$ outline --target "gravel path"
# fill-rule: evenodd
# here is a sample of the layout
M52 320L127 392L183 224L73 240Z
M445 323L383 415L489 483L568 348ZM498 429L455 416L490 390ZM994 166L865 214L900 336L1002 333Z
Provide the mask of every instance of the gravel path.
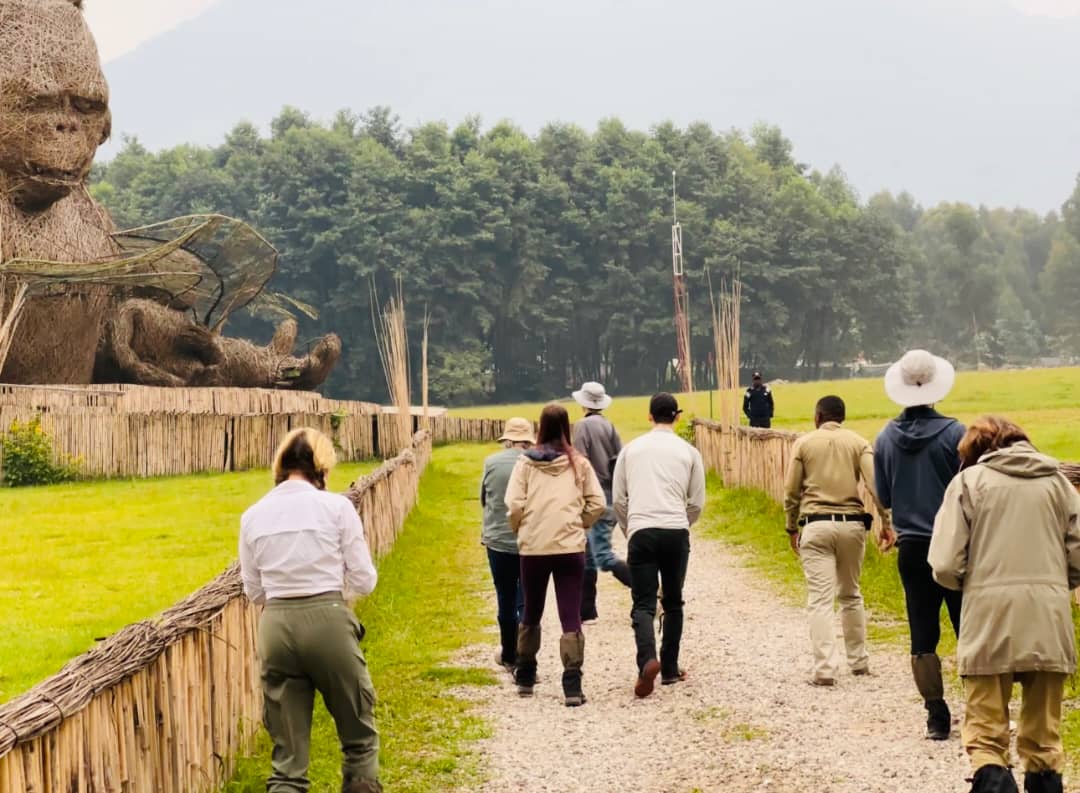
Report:
M532 700L518 698L509 676L501 676L500 687L473 691L494 731L478 748L485 761L488 779L478 790L502 793L508 791L690 793L694 791L749 791L863 793L919 790L928 793L959 793L970 788L963 780L969 770L957 736L941 744L923 739L924 713L911 681L908 657L897 647L871 648L872 676L857 678L844 673L833 690L810 687L807 627L802 610L781 601L721 543L694 537L686 589L686 616L682 660L691 677L683 684L659 687L646 701L633 698L634 646L629 620L630 594L605 573L601 575L600 622L586 627L585 707L566 709L561 700L558 625L553 598L546 611L539 673L542 679ZM494 644L469 650L464 663L492 668Z

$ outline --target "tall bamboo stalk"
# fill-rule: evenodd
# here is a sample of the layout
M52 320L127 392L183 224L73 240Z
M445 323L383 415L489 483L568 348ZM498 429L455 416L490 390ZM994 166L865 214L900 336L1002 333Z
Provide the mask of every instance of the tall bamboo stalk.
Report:
M412 435L411 428L412 422L407 328L402 287L399 280L396 296L391 298L374 324L377 344L390 398L397 411L395 423L398 435L393 446L400 450L408 444ZM377 305L377 297L372 289L373 312Z
M423 327L422 354L422 425L424 429L430 429L429 404L429 357L428 359L429 340L430 314L425 306Z

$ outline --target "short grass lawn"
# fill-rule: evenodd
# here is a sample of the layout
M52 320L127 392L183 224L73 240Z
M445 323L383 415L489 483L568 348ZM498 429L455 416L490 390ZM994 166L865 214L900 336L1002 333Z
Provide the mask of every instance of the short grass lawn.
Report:
M64 663L127 624L154 615L208 582L236 558L240 514L273 486L268 470L152 479L85 482L34 488L0 489L0 504L4 517L0 538L3 572L0 579L0 703L58 671ZM353 479L377 466L378 462L340 465L332 474L330 488L343 491Z
M1080 419L1080 368L990 372L961 372L952 393L938 406L941 411L967 422L984 413L1002 413L1023 426L1042 450L1065 460L1080 460L1080 435L1074 430ZM882 378L826 382L777 384L772 387L777 410L774 427L801 431L812 428L814 403L822 396L835 393L846 401L849 427L871 439L900 410L885 396ZM627 440L648 430L648 396L621 396L615 392L615 402L607 413ZM524 417L537 420L543 404L479 406L452 410L450 415L492 418ZM705 418L720 413L719 393L698 392L678 397L687 415ZM566 404L573 420L581 414L580 408L567 398ZM734 396L741 407L741 393Z
M495 648L494 619L485 597L490 587L485 554L479 543L480 508L477 493L483 458L494 449L481 444L437 448L422 481L419 500L393 550L379 562L379 583L374 593L358 604L357 613L367 632L362 644L377 693L376 722L381 735L382 780L387 791L414 793L469 789L481 772L479 758L469 744L485 735L487 728L466 700L454 695L453 687L494 684L494 673L453 666L453 657L461 648L486 640ZM313 729L311 775L312 793L338 793L341 783L341 755L332 720L318 698ZM229 793L256 793L264 790L269 768L270 743L262 732L257 756L242 760L236 776L224 789Z

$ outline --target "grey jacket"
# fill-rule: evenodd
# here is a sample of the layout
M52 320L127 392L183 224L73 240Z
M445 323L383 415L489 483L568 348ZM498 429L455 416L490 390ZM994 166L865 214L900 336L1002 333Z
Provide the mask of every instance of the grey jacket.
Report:
M589 460L596 474L606 498L610 503L612 492L612 477L615 462L622 448L621 440L612 423L600 413L588 415L574 424L573 433L573 447Z
M505 502L505 496L509 480L515 465L523 452L520 448L508 448L494 454L485 459L481 485L480 498L483 507L482 544L493 551L518 554L518 545L516 535L509 525L508 508Z

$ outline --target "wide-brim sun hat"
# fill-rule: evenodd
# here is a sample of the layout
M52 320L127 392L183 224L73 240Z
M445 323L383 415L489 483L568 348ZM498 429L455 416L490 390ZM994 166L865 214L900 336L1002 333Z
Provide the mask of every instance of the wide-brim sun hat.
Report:
M611 396L607 394L603 385L597 382L590 381L583 384L580 390L572 392L573 399L580 405L588 409L603 410L607 408L612 404L613 400Z
M951 390L955 382L956 373L953 365L946 360L925 350L918 349L909 351L888 369L884 378L884 385L887 396L894 402L902 407L909 407L934 404L943 399Z
M535 438L532 423L527 419L519 417L515 417L507 420L504 427L504 431L502 435L498 440L501 442L521 442L535 444Z

